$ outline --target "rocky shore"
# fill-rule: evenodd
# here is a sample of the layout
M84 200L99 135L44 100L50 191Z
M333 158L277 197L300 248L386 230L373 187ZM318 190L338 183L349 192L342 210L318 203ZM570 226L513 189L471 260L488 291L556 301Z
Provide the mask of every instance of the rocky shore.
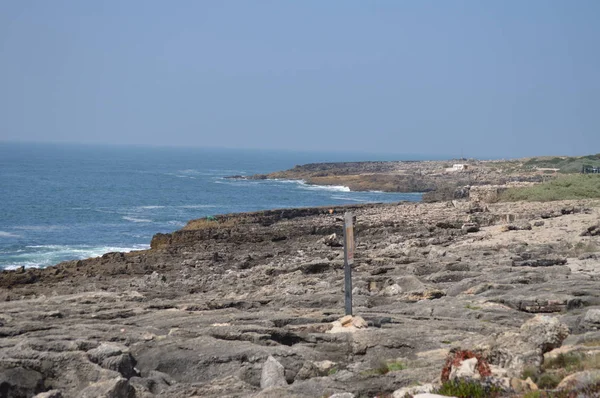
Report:
M127 253L110 253L98 258L62 263L46 269L25 269L0 273L0 397L110 397L404 397L440 387L441 380L484 380L503 396L518 396L538 386L528 378L561 353L576 353L584 357L600 356L600 244L598 240L600 208L596 200L542 203L484 203L464 200L424 204L406 203L266 211L195 220L179 231L154 236L150 250ZM354 270L354 318L344 318L342 226L343 212L352 211L356 217L356 262ZM597 382L600 371L587 368L560 374L561 389L582 391Z
M395 161L361 162L317 163L296 166L289 170L249 176L231 176L227 178L250 179L277 179L302 180L309 184L347 186L353 191L414 192L425 192L424 201L429 202L462 198L459 192L454 192L465 186L478 185L501 185L517 182L541 182L544 178L544 174L537 169L527 166L527 159L504 161L464 160L449 161Z

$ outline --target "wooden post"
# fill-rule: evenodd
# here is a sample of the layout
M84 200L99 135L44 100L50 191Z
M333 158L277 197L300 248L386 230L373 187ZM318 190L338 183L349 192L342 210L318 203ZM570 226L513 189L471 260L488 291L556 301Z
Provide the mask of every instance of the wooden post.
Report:
M346 212L344 215L344 263L345 285L345 315L352 315L352 268L354 261L354 244L353 221L353 216L351 212Z

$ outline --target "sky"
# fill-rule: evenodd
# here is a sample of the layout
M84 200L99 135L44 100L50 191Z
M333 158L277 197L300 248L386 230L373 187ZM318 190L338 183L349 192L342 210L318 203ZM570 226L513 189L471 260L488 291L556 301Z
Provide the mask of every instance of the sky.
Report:
M0 2L0 141L96 143L105 144L341 151L482 157L514 157L544 155L581 155L600 152L600 0L416 1L379 0L295 1L175 1L130 0L84 1L7 0Z

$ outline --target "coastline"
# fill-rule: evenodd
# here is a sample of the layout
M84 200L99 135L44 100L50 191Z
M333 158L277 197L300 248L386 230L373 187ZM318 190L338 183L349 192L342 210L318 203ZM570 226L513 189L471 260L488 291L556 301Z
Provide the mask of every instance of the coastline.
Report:
M284 366L286 385L279 387L278 396L319 396L332 391L368 395L391 393L412 383L427 383L438 379L450 349L473 349L478 338L483 343L491 334L515 333L537 314L550 315L571 328L570 347L594 333L595 324L585 321L600 303L594 279L597 274L596 238L582 235L600 216L597 200L540 203L508 203L480 204L469 202L363 204L259 211L192 220L177 232L155 235L150 250L127 253L108 253L98 258L65 262L49 268L0 272L0 334L5 337L0 352L18 370L42 354L46 365L32 368L41 381L68 396L82 395L91 386L162 396L185 397L199 393L207 397L260 395L260 374L269 355ZM343 212L351 210L356 216L356 258L353 295L356 314L364 318L368 328L350 333L331 333L333 322L343 315L343 257L340 242ZM404 370L380 375L372 370L380 360L403 362ZM306 371L322 361L330 361L337 371ZM517 363L525 352L506 347ZM519 378L518 368L508 368L509 377ZM97 361L97 352L117 352ZM41 338L40 330L53 330L48 337Z
M263 174L244 176L238 175L225 178L252 180L294 180L317 186L344 186L355 192L380 192L423 193L426 201L453 200L453 191L464 186L479 185L501 185L509 181L540 182L544 179L536 169L523 167L529 159L491 161L465 160L433 161L392 161L358 162L315 163L296 166L292 169ZM454 170L453 165L461 166Z

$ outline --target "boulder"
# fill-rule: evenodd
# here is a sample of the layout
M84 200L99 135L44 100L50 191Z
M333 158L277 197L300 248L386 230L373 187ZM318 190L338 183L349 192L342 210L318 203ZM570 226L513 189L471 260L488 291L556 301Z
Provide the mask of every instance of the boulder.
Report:
M575 373L565 377L559 384L557 387L558 390L565 390L572 391L585 390L586 388L595 386L600 383L600 370L589 370Z
M86 398L135 398L135 391L125 378L119 377L114 379L104 380L92 384L79 392L77 397Z
M260 385L262 389L273 387L285 387L288 385L285 376L285 370L283 366L273 357L269 356L263 366L261 376L261 380Z
M600 326L600 309L589 309L586 313L583 319L583 323L587 326L593 328L599 328Z
M103 343L96 348L87 351L88 356L91 361L100 365L106 358L120 355L125 351L127 351L126 347L122 347L118 345L110 343Z
M118 372L124 377L128 379L139 374L137 372L135 369L136 361L129 353L125 353L117 356L108 357L102 361L101 366L106 369L113 370Z
M520 329L521 340L532 344L537 348L541 350L541 355L561 346L563 342L569 334L569 328L564 324L560 322L557 318L543 315L538 315L523 324Z
M0 396L9 398L18 397L32 396L42 391L44 387L44 383L42 374L34 370L18 367L0 370Z
M476 366L478 362L478 359L474 357L474 358L467 359L463 361L457 366L452 368L450 375L450 380L460 379L461 378L476 379L476 380L481 378L481 376L477 370L476 371Z

